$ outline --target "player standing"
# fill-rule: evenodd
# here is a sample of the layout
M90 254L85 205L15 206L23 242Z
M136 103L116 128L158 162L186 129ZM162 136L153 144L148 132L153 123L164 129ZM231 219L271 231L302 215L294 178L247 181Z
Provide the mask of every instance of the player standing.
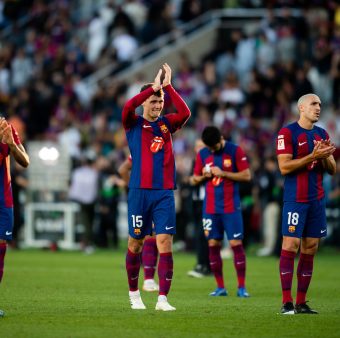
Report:
M336 148L330 141L327 132L314 124L319 120L321 108L320 98L314 94L306 94L299 99L297 104L300 116L298 121L288 125L280 130L277 139L277 156L281 174L285 176L282 221L282 228L283 240L279 266L283 298L282 303L281 314L288 314L300 313L309 314L317 314L317 311L311 309L306 303L306 294L312 277L314 256L317 251L320 239L327 235L324 192L322 181L324 172L334 175L336 171L335 159L332 155ZM294 308L291 291L294 269L294 259L300 247L300 255L297 270L297 292L296 303Z
M10 159L9 155L13 155L15 161L24 167L29 166L29 158L25 150L15 129L2 117L0 119L0 198L0 283L2 279L4 268L4 262L7 246L7 241L12 239L13 225L13 201L11 185L10 168ZM4 312L0 309L0 317L4 316Z
M250 181L251 175L247 159L243 151L239 146L224 140L218 128L210 126L204 129L202 135L202 140L207 147L200 150L196 158L193 181L197 184L205 181L205 195L203 209L203 226L206 237L208 239L210 267L217 284L216 290L209 294L212 296L226 296L227 292L224 281L223 274L221 252L221 246L224 235L226 233L234 255L234 265L236 270L238 281L238 289L237 296L242 297L250 297L245 287L246 261L245 253L242 242L243 236L243 221L241 211L239 189L238 182L242 182Z
M166 311L176 310L168 303L167 296L170 289L173 273L172 240L176 230L175 205L173 191L176 187L175 178L176 173L171 134L183 126L190 116L190 110L182 99L171 85L171 68L165 63L158 73L153 83L147 84L143 86L140 93L128 101L123 108L122 119L126 134L131 155L133 159L128 196L128 220L129 228L128 249L126 259L126 267L128 279L131 309L145 309L138 287L138 282L144 236L152 233L152 223L155 223L156 242L160 256L158 264L159 290L158 300L155 309ZM164 95L162 87L168 94L178 113L160 116L164 105ZM135 113L136 107L143 105L143 115L139 116ZM163 68L165 73L163 82L160 82Z
M144 273L143 290L148 292L159 291L159 286L154 279L156 268L158 256L158 252L156 240L155 236L151 235L147 235L144 240L142 252L142 262ZM132 166L132 159L131 155L119 166L118 171L119 174L128 186L130 178L130 174Z

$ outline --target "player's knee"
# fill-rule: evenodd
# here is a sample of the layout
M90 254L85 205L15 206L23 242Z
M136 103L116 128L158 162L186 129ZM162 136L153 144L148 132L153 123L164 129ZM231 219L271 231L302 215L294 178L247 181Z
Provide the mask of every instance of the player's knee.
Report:
M162 234L156 236L157 243L157 247L160 253L169 252L173 251L172 250L172 235Z
M128 249L133 253L140 253L142 250L143 244L143 240L135 239L131 237L129 237L128 244Z
M284 236L283 238L282 245L282 249L288 251L297 253L298 250L300 245L300 240L299 238L287 237Z
M302 240L301 251L302 253L306 254L313 255L317 252L318 246L319 241L317 240L304 240L303 242Z

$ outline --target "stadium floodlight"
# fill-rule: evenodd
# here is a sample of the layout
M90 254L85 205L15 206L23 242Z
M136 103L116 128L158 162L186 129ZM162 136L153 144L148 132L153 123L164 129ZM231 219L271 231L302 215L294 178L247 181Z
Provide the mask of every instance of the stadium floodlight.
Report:
M38 155L41 160L45 161L46 165L55 165L60 155L60 154L57 148L52 146L53 147L51 147L43 146L38 153Z
M29 169L28 167L29 188L30 190L53 191L68 191L71 171L71 161L69 153L62 145L56 142L48 141L30 141L27 145L28 153L31 159Z

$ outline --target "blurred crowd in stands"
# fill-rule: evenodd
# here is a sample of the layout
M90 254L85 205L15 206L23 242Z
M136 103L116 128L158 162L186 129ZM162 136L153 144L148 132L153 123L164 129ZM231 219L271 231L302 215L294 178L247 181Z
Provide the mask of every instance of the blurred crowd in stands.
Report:
M177 242L183 241L187 249L192 248L192 206L191 189L186 180L191 174L195 140L199 138L204 127L213 124L220 128L225 138L239 144L247 153L254 178L251 183L241 185L243 210L246 229L246 244L263 242L264 246L258 253L262 255L271 254L275 251L281 201L282 178L278 171L275 155L275 137L281 126L297 118L296 101L302 95L314 91L321 99L323 108L319 124L327 130L338 149L336 155L338 170L335 176L325 178L330 217L330 236L326 240L340 247L339 209L340 200L340 7L336 1L283 1L141 0L60 0L48 1L40 0L22 1L0 1L0 110L15 126L23 140L53 140L65 145L73 161L73 177L82 167L90 168L93 180L89 180L91 197L78 202L91 205L89 216L91 224L100 223L93 238L97 245L104 246L111 242L118 247L117 228L116 220L118 201L125 198L123 184L117 176L117 168L129 154L121 121L121 109L126 100L138 92L145 79L151 80L154 75L140 73L132 83L117 82L113 74L98 83L94 90L87 87L83 79L102 67L113 63L127 68L134 53L143 45L212 9L233 8L267 8L266 14L255 26L225 30L219 34L215 49L207 52L199 64L193 64L188 54L179 52L177 69L173 69L173 85L190 107L193 116L184 129L175 134L174 145L177 160L178 180L177 201L178 223ZM283 9L280 17L274 16L273 7ZM301 15L293 16L291 7L299 8ZM107 238L107 231L112 226L113 240ZM29 190L29 182L25 181L22 187ZM166 102L166 112L173 110Z

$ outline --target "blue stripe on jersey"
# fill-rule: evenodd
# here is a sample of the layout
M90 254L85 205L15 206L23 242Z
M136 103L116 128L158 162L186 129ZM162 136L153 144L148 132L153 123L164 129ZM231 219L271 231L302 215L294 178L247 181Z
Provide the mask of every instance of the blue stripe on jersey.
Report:
M130 130L126 131L126 136L128 141L128 145L133 144L133 149L131 146L130 148L130 152L132 159L133 163L130 177L129 186L130 188L130 183L132 183L133 181L134 187L140 187L141 183L141 174L140 176L141 168L141 160L142 130L141 128L131 128ZM138 117L138 119L137 124L141 123L141 117ZM140 142L134 142L134 140L140 140Z
M159 168L163 168L164 158L164 153L163 151L159 151L153 155L153 172L152 185L153 189L159 189L159 187L163 187L164 181L164 176L163 178L164 172L163 170L159 170ZM156 129L155 127L154 130Z
M0 205L3 206L5 205L5 201L4 180L4 173L5 167L4 163L0 163ZM5 161L5 159L2 160Z

